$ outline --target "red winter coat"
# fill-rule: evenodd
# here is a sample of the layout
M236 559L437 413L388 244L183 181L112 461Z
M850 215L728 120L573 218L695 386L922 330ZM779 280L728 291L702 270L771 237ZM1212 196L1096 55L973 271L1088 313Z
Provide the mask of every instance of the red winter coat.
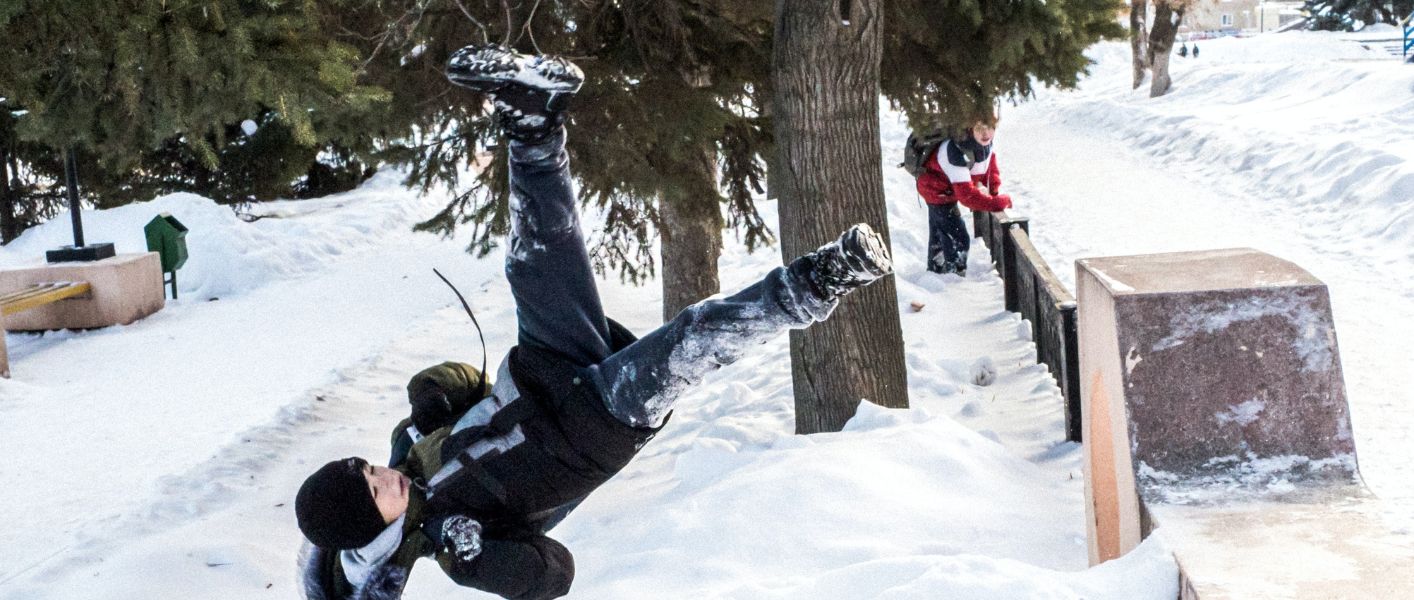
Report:
M944 142L924 164L925 170L916 180L917 190L927 204L947 205L959 202L973 211L999 211L1011 207L1010 196L998 193L1001 184L996 154L992 152L986 161L975 164L969 169L965 164L953 164L945 158L953 141L949 140Z

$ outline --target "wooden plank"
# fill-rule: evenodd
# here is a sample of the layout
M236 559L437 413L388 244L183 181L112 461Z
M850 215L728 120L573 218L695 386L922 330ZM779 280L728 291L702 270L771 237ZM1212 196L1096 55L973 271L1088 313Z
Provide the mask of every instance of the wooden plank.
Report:
M1015 273L1013 277L1015 311L1030 323L1032 340L1038 344L1041 343L1040 330L1044 324L1039 303L1037 284L1034 265L1019 251L1014 251L1014 263ZM1012 238L1011 243L1015 244L1024 234L1018 233Z
M989 221L986 213L974 211L972 212L973 230L973 237L982 239L985 246L988 239L987 231L989 227ZM992 249L988 245L989 250Z
M42 283L38 284L34 284L16 291L10 292L0 296L0 304L8 303L32 296L44 293L56 287L56 284L50 283Z
M21 295L3 302L0 306L0 315L10 315L64 299L85 295L90 292L90 285L84 281L74 283L40 284L34 288L32 293Z
M10 379L10 372L7 345L5 341L3 316L0 316L0 378Z

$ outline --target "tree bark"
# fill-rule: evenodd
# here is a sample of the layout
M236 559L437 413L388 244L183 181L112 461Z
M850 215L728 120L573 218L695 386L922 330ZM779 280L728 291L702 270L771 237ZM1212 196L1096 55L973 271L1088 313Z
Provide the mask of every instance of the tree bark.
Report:
M766 161L766 197L771 200L778 200L780 195L778 179L784 171L781 158L782 154L779 150L774 148L767 154Z
M1149 39L1149 50L1151 74L1151 83L1150 98L1163 96L1171 88L1171 79L1169 73L1169 61L1174 41L1186 7L1164 0L1158 0L1155 6L1155 16Z
M1143 82L1148 63L1145 40L1147 36L1146 26L1147 18L1147 6L1148 0L1131 0L1130 25L1130 37L1132 54L1133 74L1133 80L1132 89L1138 89Z
M772 178L778 193L782 253L787 262L832 240L853 223L866 222L889 239L882 181L878 102L881 53L881 0L779 0L773 52L774 126L780 171ZM790 333L797 434L839 430L853 416L861 398L888 407L906 407L909 401L895 281L891 276L853 293L842 301L828 321Z
M662 225L660 230L663 297L663 321L669 320L686 307L721 290L717 262L722 250L722 231L725 225L722 217L716 175L716 148L703 148L703 153L693 170L697 183L685 189L664 192L661 210Z

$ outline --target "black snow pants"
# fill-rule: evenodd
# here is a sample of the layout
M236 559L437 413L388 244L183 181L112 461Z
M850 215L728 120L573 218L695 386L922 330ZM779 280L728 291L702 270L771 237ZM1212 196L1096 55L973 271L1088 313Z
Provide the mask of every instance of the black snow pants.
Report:
M746 351L792 328L802 328L829 315L837 301L820 298L807 281L802 261L773 269L760 280L729 296L706 299L685 309L669 321L622 350L611 352L610 332L592 272L583 236L562 131L537 144L511 143L512 232L505 270L517 305L520 345L555 354L577 367L589 368L594 385L613 416L634 427L657 427L678 398L711 371L738 360Z
M970 238L957 203L928 204L929 218L928 270L937 273L964 273L967 266L968 253L970 249Z

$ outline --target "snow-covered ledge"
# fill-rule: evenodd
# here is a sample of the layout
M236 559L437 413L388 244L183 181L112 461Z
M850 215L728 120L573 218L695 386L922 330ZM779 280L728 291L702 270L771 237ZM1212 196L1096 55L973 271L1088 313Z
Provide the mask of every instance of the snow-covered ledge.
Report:
M1381 506L1360 481L1329 297L1324 284L1295 264L1249 248L1087 259L1076 262L1088 532L1093 565L1124 555L1153 531L1174 553L1181 571L1181 598L1251 598L1414 597L1414 582L1407 571L1414 562L1414 540L1380 521Z

